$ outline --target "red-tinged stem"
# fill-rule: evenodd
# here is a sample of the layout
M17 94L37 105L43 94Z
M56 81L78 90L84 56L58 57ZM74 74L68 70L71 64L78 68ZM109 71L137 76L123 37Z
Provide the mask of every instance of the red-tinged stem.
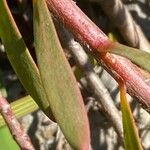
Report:
M109 45L110 45L110 42L105 34L87 17L76 5L72 0L47 0L47 4L48 4L50 10L59 17L62 21L81 42L90 45L90 46L96 53L100 53L100 49L105 48ZM122 77L125 81L128 91L131 96L135 96L140 102L145 105L147 109L150 113L150 87L144 82L144 78L140 72L131 62L126 59L114 55L108 54L106 56L102 58L103 61L106 65L112 71L114 76L118 75Z
M101 57L103 62L107 65L113 74L115 78L119 75L125 82L127 87L128 93L134 97L136 97L145 108L149 113L150 111L150 89L149 85L146 84L144 80L146 80L145 79L142 74L139 70L139 68L131 63L132 62L122 57L114 55L108 53L105 55L99 57ZM115 73L113 72L114 70L115 72Z
M2 115L5 121L8 126L11 133L12 133L13 137L16 141L22 150L34 150L34 148L32 144L31 143L30 139L23 129L20 125L20 123L18 122L11 109L10 106L7 101L1 94L0 92L0 112Z
M108 40L107 36L86 16L76 5L74 1L70 0L47 0L47 3L49 7L49 9L53 11L72 32L73 30L73 34L84 43L87 44L89 44L92 48L96 49L100 46L99 45L107 44Z

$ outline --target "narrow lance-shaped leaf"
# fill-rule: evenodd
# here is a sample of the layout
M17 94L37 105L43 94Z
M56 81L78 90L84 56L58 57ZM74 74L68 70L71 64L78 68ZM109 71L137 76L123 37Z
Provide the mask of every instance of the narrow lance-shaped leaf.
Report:
M131 60L131 61L139 66L144 69L148 71L149 73L150 71L150 53L148 52L143 51L135 48L129 47L119 43L113 42L108 42L107 45L104 46L99 48L100 50L100 52L108 52L116 54L127 58Z
M126 91L125 86L123 82L124 81L121 81L119 82L120 86L120 93L121 103L121 107L123 123L124 135L124 139L125 149L128 150L142 150L141 142L139 137L138 132L133 116L128 102L126 96Z
M61 47L51 18L48 8L47 8L45 0L33 0L34 17L34 28L35 46L38 64L41 76L42 82L46 92L50 105L51 109L56 120L63 132L66 138L73 148L83 150L88 150L90 142L89 127L87 116L82 98L75 79L73 74Z
M47 101L44 89L41 84L41 81L38 70L26 46L17 27L13 18L7 5L6 0L0 0L0 37L6 49L6 52L11 63L18 77L22 83L25 88L28 92L33 98L35 100L42 110L46 112L48 116L50 113L50 109L48 109L49 105L48 101Z

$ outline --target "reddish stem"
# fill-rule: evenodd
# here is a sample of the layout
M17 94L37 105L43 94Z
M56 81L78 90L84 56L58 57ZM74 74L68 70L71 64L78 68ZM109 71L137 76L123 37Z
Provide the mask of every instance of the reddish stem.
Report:
M72 0L47 0L47 4L48 4L50 10L59 17L62 21L71 31L81 42L90 45L90 46L96 53L100 53L101 49L105 47L110 46L110 42L105 34L87 17L76 5ZM145 83L143 75L140 72L130 61L124 58L114 55L108 54L101 58L102 60L113 74L115 77L119 75L125 81L128 91L130 95L135 97L148 109L146 110L150 112L150 87Z
M144 80L145 80L144 76L142 74L137 67L138 66L133 65L130 61L122 57L117 56L115 55L107 54L102 59L105 63L110 69L115 71L117 74L117 75L121 76L124 81L125 81L127 88L129 94L137 98L137 99L148 109L146 110L150 112L150 89L149 85L146 84ZM116 76L115 74L114 72L114 76Z
M87 17L76 5L74 1L70 0L47 0L47 3L49 7L62 21L73 33L74 35L84 43L86 44L86 43L90 45L92 48L96 49L100 46L98 45L104 45L108 43L108 39L106 35Z
M23 129L20 125L20 124L17 120L11 109L9 104L5 98L1 95L1 92L0 94L0 111L5 121L8 126L11 133L12 133L13 137L16 141L22 150L34 150L34 148L31 143L30 139Z

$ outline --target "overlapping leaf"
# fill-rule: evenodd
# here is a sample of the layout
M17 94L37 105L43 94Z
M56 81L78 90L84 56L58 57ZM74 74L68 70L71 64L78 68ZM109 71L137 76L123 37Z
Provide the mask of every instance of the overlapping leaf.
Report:
M23 85L28 92L34 99L43 111L45 111L49 116L50 112L49 105L47 99L46 101L46 96L43 88L41 84L41 81L38 70L26 46L17 27L13 18L7 5L6 0L0 0L0 37L6 49L6 52L11 63L15 71Z
M38 64L40 72L43 85L54 116L56 120L61 128L66 138L72 146L76 149L88 149L90 142L89 127L87 117L84 106L83 101L76 82L70 67L66 59L62 49L59 42L51 17L46 4L45 0L33 0L34 18L34 29L35 45Z
M120 85L120 93L121 103L121 107L123 122L124 135L124 139L125 149L128 150L142 150L141 142L138 134L137 127L136 127L134 119L128 102L126 97L126 93L125 86L122 82Z

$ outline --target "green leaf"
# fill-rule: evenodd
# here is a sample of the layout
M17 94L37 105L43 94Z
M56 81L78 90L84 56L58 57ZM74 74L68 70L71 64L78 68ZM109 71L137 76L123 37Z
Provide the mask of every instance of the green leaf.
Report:
M25 44L17 27L13 18L7 5L6 0L0 0L0 38L1 38L6 50L6 52L11 63L18 77L27 91L33 98L44 112L48 115L50 114L49 104L46 98L45 91L44 93L44 89L42 86L41 81L38 70L35 63L32 58Z
M131 60L131 61L139 66L144 69L148 71L149 73L150 71L150 53L148 52L143 51L138 49L129 47L118 43L112 43L106 51L108 50L111 53L113 53L127 58Z
M51 109L56 120L68 141L73 148L82 150L84 149L88 149L90 144L89 126L87 116L82 98L79 90L74 76L69 65L62 49L58 40L54 25L47 7L45 0L33 0L34 17L34 28L35 46L38 64L41 76L42 82L46 92L50 105Z
M4 127L0 127L0 137L1 135L0 142L0 149L3 150L20 150L19 146L18 145L14 140L7 126L2 126Z
M125 149L128 150L142 150L142 147L141 142L139 137L138 132L133 116L128 102L126 96L126 91L124 86L126 85L122 84L120 86L120 93L121 103L121 107L123 123L124 135L124 139Z
M30 96L25 96L27 97L24 97L11 103L10 105L11 105L12 110L17 118L23 117L24 116L38 109L39 108L38 106ZM1 128L4 124L5 126L5 122L2 116L0 114L0 126Z

